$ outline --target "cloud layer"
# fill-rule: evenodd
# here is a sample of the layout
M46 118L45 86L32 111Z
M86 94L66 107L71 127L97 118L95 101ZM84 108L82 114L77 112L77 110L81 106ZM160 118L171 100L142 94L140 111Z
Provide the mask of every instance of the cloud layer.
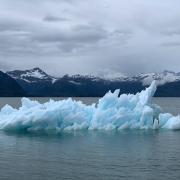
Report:
M130 73L131 74L141 72L161 71L165 69L180 71L178 67L180 56L180 12L178 8L180 5L180 1L176 0L171 1L167 0L152 1L144 0L97 0L75 0L33 0L29 1L25 0L0 0L0 62L2 70L13 69L24 69L39 66L50 73L58 75L65 73L82 73L84 74L96 72L103 69L109 69L116 72Z

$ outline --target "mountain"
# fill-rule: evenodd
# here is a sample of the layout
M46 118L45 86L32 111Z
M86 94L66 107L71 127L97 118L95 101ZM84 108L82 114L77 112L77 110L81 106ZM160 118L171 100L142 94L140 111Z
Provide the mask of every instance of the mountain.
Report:
M110 90L115 91L113 90L121 88L121 93L135 93L143 89L142 85L140 82L126 81L113 81L102 79L98 77L90 76L83 76L79 75L71 76L66 75L61 78L58 79L53 85L46 89L48 94L50 94L53 96L84 96L82 97L89 96L94 96L92 97L99 96L103 96L106 92Z
M120 78L115 78L113 79L100 77L89 75L65 75L60 78L56 78L49 75L43 71L39 68L33 68L33 69L21 71L20 70L10 71L6 73L9 75L17 81L22 88L26 91L28 96L46 96L44 97L51 96L103 96L106 92L110 90L114 91L116 89L120 88L122 93L135 93L143 89L141 82L136 82L131 80L127 80ZM122 77L125 78L125 76Z
M26 95L25 92L17 82L11 77L5 73L1 71L0 72L0 97L15 97L24 96Z
M48 94L46 92L46 88L48 88L57 80L56 78L49 75L39 68L32 68L34 69L27 70L21 71L23 70L16 70L7 72L8 75L15 79L22 88L27 92L27 96L48 96Z
M168 71L166 70L161 73L154 73L142 74L142 73L138 75L133 77L133 78L137 79L137 80L142 82L142 84L146 86L146 85L150 85L153 80L156 80L157 85L159 86L167 84L167 83L176 82L180 81L180 73L176 73L172 71Z
M141 73L137 75L131 76L127 76L120 73L115 73L106 71L105 70L103 74L100 73L98 77L102 77L100 78L108 80L113 81L137 81L141 82L144 86L146 86L150 85L153 80L156 80L156 83L158 86L163 85L167 83L180 81L180 73L176 73L172 71L164 70L166 71L164 71L160 73Z
M148 73L144 74L142 73L137 75L131 76L127 76L120 73L115 73L106 71L102 73L91 75L65 75L59 78L54 77L49 75L39 68L33 68L33 69L21 71L20 70L10 71L6 73L18 82L17 83L25 90L28 96L103 96L106 92L110 90L114 91L116 89L120 89L122 93L136 93L140 91L150 84L154 80L156 80L158 87L155 96L180 96L180 73L176 73L171 71L165 71L161 73Z
M29 83L34 83L44 81L50 82L48 81L52 81L53 82L57 79L49 75L43 71L39 68L34 68L32 69L23 71L21 70L16 70L7 72L7 74L11 76L13 78L17 80L25 81Z

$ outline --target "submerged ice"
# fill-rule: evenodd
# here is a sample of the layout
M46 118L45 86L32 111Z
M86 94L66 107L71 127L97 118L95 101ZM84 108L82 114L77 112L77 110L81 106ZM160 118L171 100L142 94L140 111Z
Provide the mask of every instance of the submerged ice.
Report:
M150 86L141 92L134 95L132 94L123 94L119 96L120 90L116 90L114 93L108 92L105 96L101 98L97 104L87 105L84 104L80 101L76 101L70 98L66 100L62 100L58 101L51 100L43 104L42 104L37 101L33 101L27 98L22 98L22 105L19 109L15 109L8 105L6 105L1 109L0 114L0 129L3 130L45 131L50 131L56 132L78 130L88 129L89 130L110 130L133 129L158 129L162 128L169 129L180 129L180 116L174 116L168 113L163 113L160 107L156 105L151 102L153 96L156 90L156 85L154 81Z

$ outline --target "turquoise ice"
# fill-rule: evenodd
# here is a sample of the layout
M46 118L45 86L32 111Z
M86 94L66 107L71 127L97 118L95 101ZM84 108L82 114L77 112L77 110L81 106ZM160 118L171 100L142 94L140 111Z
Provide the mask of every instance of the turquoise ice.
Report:
M27 98L22 98L22 104L19 109L15 109L8 105L6 105L1 109L0 114L0 130L17 131L15 130L22 131L21 130L30 132L39 131L47 131L60 132L64 131L87 130L105 130L109 131L113 130L132 129L180 129L180 116L174 116L168 113L163 113L160 107L156 105L151 102L153 96L156 90L156 82L154 81L149 87L139 93L135 94L123 94L119 96L120 90L117 90L113 93L109 91L105 96L101 98L97 104L87 105L84 104L80 101L76 101L70 98L65 100L56 101L52 100L42 104L37 101L33 101Z

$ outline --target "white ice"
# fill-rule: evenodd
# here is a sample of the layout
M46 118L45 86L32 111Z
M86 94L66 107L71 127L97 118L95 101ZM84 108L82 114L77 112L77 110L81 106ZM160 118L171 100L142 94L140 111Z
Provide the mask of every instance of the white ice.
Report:
M180 129L180 116L174 116L168 113L162 113L161 109L159 106L152 104L151 100L156 90L156 85L154 81L150 86L141 92L134 95L132 94L123 94L119 96L120 90L117 90L113 93L109 92L102 98L101 98L97 104L87 105L84 104L80 101L75 101L70 98L66 100L57 101L51 100L43 104L36 101L32 101L27 98L22 98L22 105L19 109L15 109L8 105L6 105L1 109L0 114L0 130L21 131L26 131L30 132L37 131L50 131L57 132L79 130L87 129L88 130L110 130L133 129Z

